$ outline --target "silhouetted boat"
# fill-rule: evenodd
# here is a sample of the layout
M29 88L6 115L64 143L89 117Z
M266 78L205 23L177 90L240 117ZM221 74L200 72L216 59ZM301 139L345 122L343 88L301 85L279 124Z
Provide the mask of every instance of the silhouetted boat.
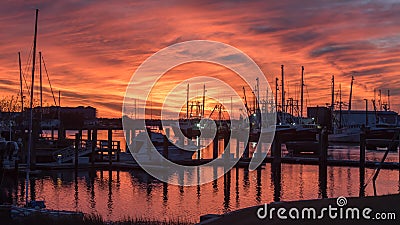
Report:
M161 159L159 156L159 154L163 156L166 155L169 160L174 161L180 161L191 160L198 147L193 144L185 145L185 148L188 148L190 150L186 150L179 147L170 142L162 133L149 130L147 132L143 132L133 139L131 152L134 156L135 160L137 160L141 163L147 163L151 164L155 163L159 163ZM168 151L168 156L164 151L166 147Z

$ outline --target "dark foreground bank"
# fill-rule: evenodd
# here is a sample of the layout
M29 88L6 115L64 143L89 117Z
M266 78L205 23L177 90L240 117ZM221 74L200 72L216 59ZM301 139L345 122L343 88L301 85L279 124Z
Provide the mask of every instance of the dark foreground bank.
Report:
M242 209L221 215L205 215L201 217L200 225L220 225L227 224L231 225L256 224L294 224L298 225L305 224L322 224L326 225L331 224L400 224L400 194L390 195L372 197L356 198L358 197L346 198L342 197L329 199L323 199L288 202L274 202L267 205L260 205Z
M44 225L186 225L193 224L193 222L187 221L162 221L150 220L138 218L133 219L129 218L119 221L112 222L103 220L101 216L95 215L84 215L80 217L74 216L51 217L44 215L31 215L23 217L15 218L11 218L3 215L0 217L1 225L33 225L37 224Z

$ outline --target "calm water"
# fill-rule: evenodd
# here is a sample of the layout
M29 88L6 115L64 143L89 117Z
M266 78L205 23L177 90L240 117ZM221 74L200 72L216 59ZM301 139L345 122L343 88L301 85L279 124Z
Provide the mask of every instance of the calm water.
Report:
M77 171L68 171L46 172L31 178L31 188L30 199L45 200L48 208L52 209L75 210L102 215L106 220L117 220L126 217L138 217L161 220L166 219L186 219L194 222L199 221L200 215L211 213L223 213L242 208L264 203L281 200L296 200L322 198L325 193L327 197L350 196L358 196L360 187L359 180L359 169L346 167L328 167L326 189L320 185L318 166L282 164L281 180L276 182L272 179L270 163L262 169L257 171L251 171L241 168L234 168L224 176L213 182L199 186L183 187L165 184L151 177L141 170L121 171ZM16 204L23 204L25 200L24 178L22 173L18 179L5 173L1 182L1 198ZM400 193L400 174L398 170L382 170L377 181L377 191L378 195ZM329 158L358 160L359 146L336 146L329 148ZM372 161L380 161L384 153L383 151L367 151L366 158ZM390 152L387 161L398 162L399 158L399 152ZM168 178L174 180L188 179L182 175L176 174ZM366 189L366 195L373 195L372 183L369 183ZM371 169L366 169L366 183L375 171ZM116 132L114 136L123 141L123 134ZM282 151L285 158L286 151ZM208 156L206 151L204 157Z
M325 190L327 197L350 196L359 196L359 187L358 168L334 167L328 167L327 189L321 190L318 180L318 166L292 165L282 164L282 177L280 185L273 182L269 163L263 170L249 172L241 168L232 170L226 175L214 182L199 186L186 187L174 186L159 182L140 170L124 171L95 171L91 173L86 171L76 173L72 171L48 172L31 178L31 199L45 200L48 208L53 209L78 210L87 213L98 213L108 220L117 220L126 217L139 217L155 219L187 219L193 221L198 221L200 215L210 213L222 213L241 208L278 200L293 200L321 198ZM6 174L2 181L2 197L10 202L24 204L24 179L22 175L18 180ZM377 182L377 190L379 195L400 192L399 171L395 170L382 170ZM373 195L372 183L367 186L366 195ZM367 180L372 174L373 170L367 168L366 173ZM178 175L169 178L172 179L181 179Z

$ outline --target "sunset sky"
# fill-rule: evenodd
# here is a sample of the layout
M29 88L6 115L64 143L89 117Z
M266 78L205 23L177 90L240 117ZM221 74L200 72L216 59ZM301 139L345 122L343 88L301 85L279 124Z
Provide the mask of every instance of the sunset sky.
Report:
M280 77L280 64L285 65L287 95L297 98L299 89L301 66L305 66L307 106L324 105L330 102L330 77L335 74L336 90L342 85L343 101L348 101L351 76L355 77L353 93L354 104L353 108L364 109L363 98L373 99L375 90L383 89L386 102L386 93L390 88L391 98L391 110L400 111L399 73L400 69L400 2L392 0L360 1L323 1L319 0L299 1L190 1L97 1L47 1L3 1L0 8L0 97L17 95L19 88L18 51L21 51L23 68L25 68L33 41L35 7L39 8L38 51L42 51L54 90L62 90L62 106L92 106L97 108L101 117L120 117L122 103L126 87L132 75L137 68L147 57L161 49L178 42L202 39L224 42L241 50L251 57L259 66L274 89L275 77ZM45 100L49 105L53 102L46 87ZM188 73L175 71L171 79ZM198 70L209 71L198 65ZM25 76L30 76L30 72L26 71ZM226 101L231 97L223 96ZM168 78L163 82L172 82Z

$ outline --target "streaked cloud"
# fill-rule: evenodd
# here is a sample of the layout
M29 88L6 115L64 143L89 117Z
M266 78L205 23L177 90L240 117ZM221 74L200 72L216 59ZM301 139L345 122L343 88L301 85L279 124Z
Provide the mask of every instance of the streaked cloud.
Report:
M343 93L348 94L351 76L355 75L354 99L355 107L363 108L363 98L373 98L373 89L392 90L392 109L400 111L399 85L400 57L398 53L400 49L400 38L398 31L400 24L400 4L396 1L367 1L363 0L349 1L200 1L118 1L111 3L107 1L4 1L0 10L0 25L2 29L0 36L0 92L2 96L16 95L19 88L19 77L17 52L21 51L23 62L25 68L32 41L35 8L40 7L38 49L43 52L54 90L62 90L62 105L91 105L99 109L100 116L120 116L123 96L127 84L136 68L150 55L161 49L178 42L197 39L206 39L224 42L242 50L257 62L273 86L276 77L280 77L280 65L284 63L287 82L288 94L294 97L298 94L300 80L300 66L305 65L308 105L323 105L330 101L330 75L335 74L337 84L342 83ZM52 102L50 93L46 91L47 102ZM184 79L184 70L180 76L177 69L174 74ZM30 74L29 70L24 70L27 78ZM205 68L200 74L207 72ZM175 83L168 80L162 82Z

